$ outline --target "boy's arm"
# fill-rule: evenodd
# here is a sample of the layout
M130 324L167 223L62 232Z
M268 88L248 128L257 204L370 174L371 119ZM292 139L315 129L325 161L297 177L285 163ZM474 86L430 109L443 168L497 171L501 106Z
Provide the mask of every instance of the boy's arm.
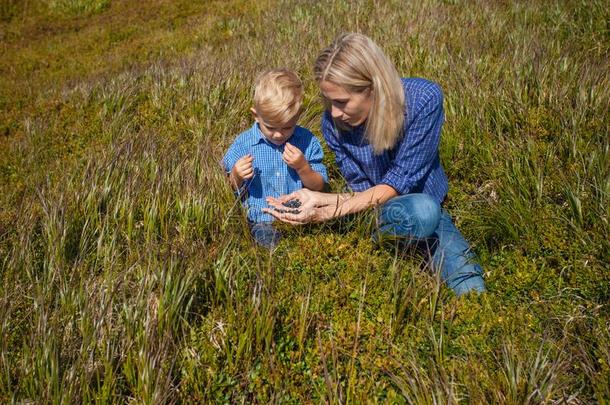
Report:
M229 174L229 181L231 185L235 191L241 191L242 186L246 180L248 180L252 178L254 174L254 171L252 163L254 158L249 154L239 159L233 166Z
M319 172L313 169L311 164L307 160L301 150L295 146L287 142L284 147L283 160L292 168L297 172L302 182L304 187L314 191L320 191L324 189L325 181L325 177Z
M234 191L240 191L244 181L243 180L236 177L233 170L231 170L228 174L228 176L229 182Z
M299 170L296 171L302 182L304 187L314 191L322 191L324 187L325 181L322 175L316 171L312 169L308 162L306 165Z
M228 176L229 182L233 189L240 194L243 192L245 181L253 176L252 163L253 158L248 152L241 141L243 137L243 134L237 138L229 148L223 158L222 164Z

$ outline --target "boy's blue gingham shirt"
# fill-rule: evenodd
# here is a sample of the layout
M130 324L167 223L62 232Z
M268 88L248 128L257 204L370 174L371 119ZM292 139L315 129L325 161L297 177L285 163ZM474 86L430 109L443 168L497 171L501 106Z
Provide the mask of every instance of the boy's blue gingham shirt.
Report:
M244 203L248 213L248 219L253 222L270 222L274 219L271 215L262 212L262 208L267 207L266 196L278 197L284 194L289 194L304 187L296 171L288 166L281 158L284 151L284 145L274 145L266 139L260 130L257 122L252 127L239 135L227 151L223 159L223 165L226 171L230 172L237 161L247 154L251 154L253 158L254 175L252 179L245 181L242 187L247 193L247 197ZM301 150L313 170L321 174L326 183L327 177L326 167L322 164L323 152L319 141L310 131L297 125L293 134L287 141Z
M387 150L376 156L364 136L364 124L347 131L339 131L335 126L329 111L325 112L322 119L322 132L329 147L334 153L338 167L352 190L358 192L379 184L391 185L400 195L411 193L425 193L434 197L441 204L448 191L448 181L440 162L438 150L442 124L444 120L442 91L436 83L417 78L401 79L405 93L406 108L403 135L392 150Z

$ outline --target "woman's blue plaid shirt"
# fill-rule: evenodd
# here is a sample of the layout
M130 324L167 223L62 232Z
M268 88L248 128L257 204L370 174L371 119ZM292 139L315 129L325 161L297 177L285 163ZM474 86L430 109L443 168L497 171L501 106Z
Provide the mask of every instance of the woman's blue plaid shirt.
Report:
M352 190L359 192L379 184L391 185L400 195L411 193L425 193L434 197L441 204L448 191L448 180L439 160L439 144L444 115L442 90L437 84L427 80L416 78L402 79L405 96L406 111L403 134L393 149L385 151L379 155L375 155L369 143L364 137L364 124L349 131L340 131L334 124L329 112L325 112L322 119L322 133L330 149L334 152L337 165Z

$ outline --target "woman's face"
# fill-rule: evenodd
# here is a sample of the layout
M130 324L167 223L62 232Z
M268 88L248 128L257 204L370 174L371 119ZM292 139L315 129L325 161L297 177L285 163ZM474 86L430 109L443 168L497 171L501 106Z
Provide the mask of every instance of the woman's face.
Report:
M338 85L328 81L322 81L319 86L323 96L328 100L331 106L330 112L333 119L353 127L357 126L365 122L368 116L372 103L371 90L369 89L361 93L355 92L351 92Z

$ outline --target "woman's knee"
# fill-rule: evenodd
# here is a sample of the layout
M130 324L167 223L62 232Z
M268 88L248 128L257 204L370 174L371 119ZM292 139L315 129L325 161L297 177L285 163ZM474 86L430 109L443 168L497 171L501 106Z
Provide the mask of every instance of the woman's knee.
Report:
M440 204L427 194L410 194L396 197L387 202L381 209L380 218L381 226L383 230L395 235L423 238L431 236L437 228L440 220L441 214Z

